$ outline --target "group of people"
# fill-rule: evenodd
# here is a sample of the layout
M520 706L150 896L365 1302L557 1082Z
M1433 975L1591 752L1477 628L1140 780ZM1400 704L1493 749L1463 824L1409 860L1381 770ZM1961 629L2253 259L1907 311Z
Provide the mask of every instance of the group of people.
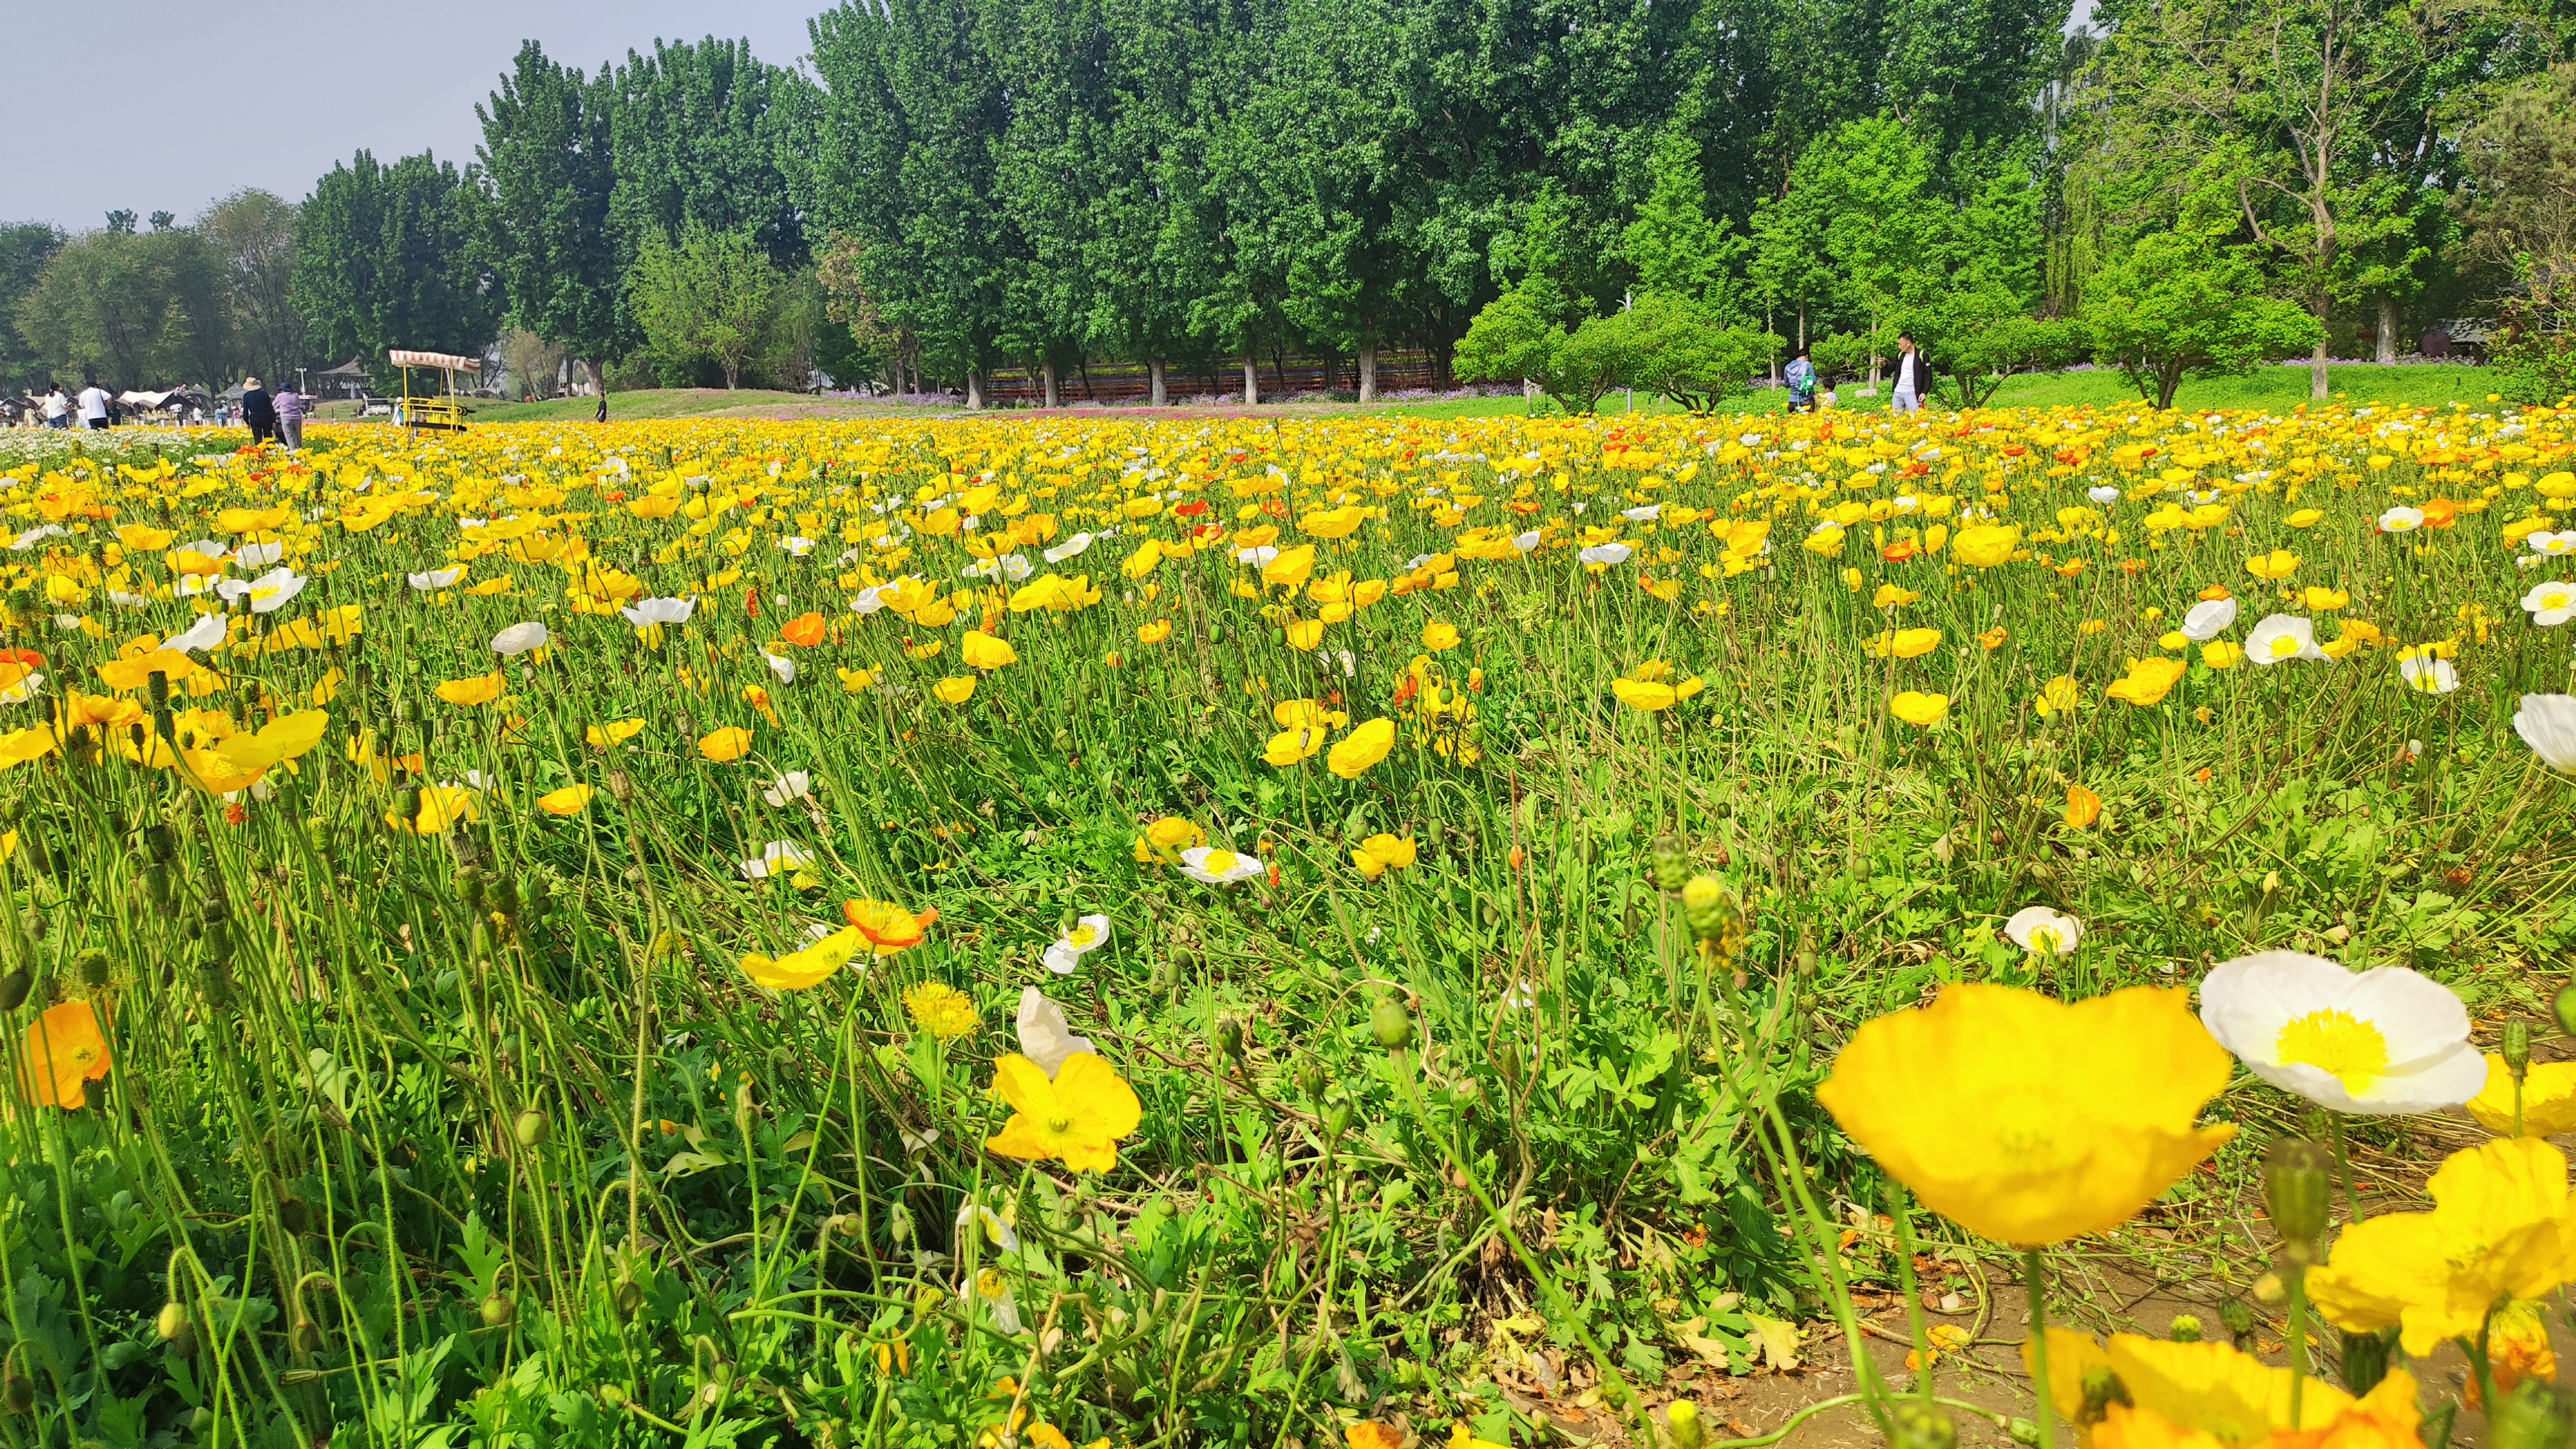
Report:
M1901 333L1897 339L1898 349L1890 400L1891 411L1898 414L1918 412L1934 381L1927 359L1910 335ZM1789 392L1789 406L1792 411L1809 412L1817 411L1819 377L1806 348L1802 344L1783 371L1782 379ZM1826 393L1825 406L1833 406L1832 393Z
M264 388L259 377L246 377L236 416L250 429L253 445L275 442L291 452L300 450L308 400L291 387L282 386L273 393ZM76 423L85 430L107 430L114 419L116 399L93 380L77 394L68 394L58 381L36 403L44 427L69 430ZM201 411L194 416L202 422Z

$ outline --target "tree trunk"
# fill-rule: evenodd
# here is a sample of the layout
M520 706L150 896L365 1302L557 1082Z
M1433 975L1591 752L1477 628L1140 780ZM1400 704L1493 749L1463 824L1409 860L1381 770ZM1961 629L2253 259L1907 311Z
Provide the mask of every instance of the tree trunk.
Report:
M1097 402L1096 394L1087 370L1087 358L1078 361L1077 368L1085 390L1085 397L1087 402Z
M1286 371L1283 347L1274 346L1274 364L1279 384L1277 391L1284 395L1291 391L1288 375Z
M1050 410L1057 409L1060 401L1059 372L1057 363L1050 357L1043 362L1043 390L1044 406Z
M1243 399L1245 407L1257 407L1260 401L1256 359L1252 349L1246 348L1242 354L1241 360L1243 384Z
M2378 322L2375 360L2381 365L2394 365L2398 356L2398 339L2399 317L2396 302L2392 295L2383 292L2378 299Z
M2321 333L2311 360L2311 389L2312 401L2323 402L2330 400L2331 393L2329 375L2329 343Z
M970 367L966 375L966 407L970 410L980 410L984 407L983 376L980 368Z
M1374 403L1377 395L1376 382L1377 345L1373 338L1361 347L1358 360L1359 376L1357 394L1359 402L1364 405Z
M726 360L723 364L723 369L725 381L725 387L727 391L738 390L739 364L731 360Z
M1781 383L1781 362L1775 350L1770 357L1769 370L1769 380L1776 387ZM1766 307L1765 322L1765 332L1773 332L1775 327L1775 315L1774 310Z
M1160 358L1149 360L1150 406L1160 408L1165 407L1167 397L1165 364Z
M1808 327L1808 319L1806 307L1802 301L1798 314L1798 329L1797 344L1799 348L1804 349L1809 346Z

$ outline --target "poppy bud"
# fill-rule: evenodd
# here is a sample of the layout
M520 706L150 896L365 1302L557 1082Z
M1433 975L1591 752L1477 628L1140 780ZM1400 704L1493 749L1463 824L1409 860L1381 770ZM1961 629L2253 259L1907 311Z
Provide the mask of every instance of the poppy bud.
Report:
M2487 1442L2491 1449L2566 1449L2576 1425L2576 1405L2562 1389L2531 1376L2504 1395L2490 1415Z
M2250 1310L2241 1299L2230 1299L2221 1304L2219 1315L2222 1325L2227 1328L2233 1338L2241 1339L2252 1334L2254 1327L2254 1321Z
M1391 1053L1405 1050L1412 1044L1415 1033L1414 1023L1403 1001L1393 992L1381 996L1372 1010L1371 1031L1381 1048Z
M168 710L170 698L170 679L165 671L155 669L147 677L147 691L151 707L157 714Z
M2518 1083L2525 1078L2530 1059L2530 1029L2527 1022L2517 1019L2506 1022L2503 1029L2500 1055L2510 1074Z
M2088 1426L2100 1423L2107 1417L2107 1409L2111 1404L2130 1405L2132 1401L2124 1384L2109 1368L2097 1366L2084 1373L2080 1384L2082 1396L2075 1418L2077 1423Z
M216 1415L209 1409L201 1406L189 1412L188 1421L190 1430L202 1438L210 1438L216 1426Z
M2176 1316L2169 1325L2168 1336L2170 1341L2178 1343L2197 1343L2203 1340L2204 1325L2197 1316L2185 1314Z
M2266 1152L2264 1171L2266 1205L2275 1228L2283 1240L2283 1256L2294 1264L2305 1264L2313 1258L2316 1241L2327 1225L2332 1183L2332 1158L2326 1150L2301 1137L2277 1138Z
M514 1134L521 1147L533 1149L543 1146L550 1139L550 1122L544 1114L534 1109L521 1113L514 1126Z
M516 1313L515 1304L510 1296L494 1291L481 1300L478 1311L481 1319L487 1326L500 1327L513 1321Z
M280 1226L288 1233L299 1236L310 1232L313 1227L313 1214L309 1205L298 1197L286 1196L279 1199L278 1216Z
M2012 1442L2024 1446L2037 1446L2040 1442L2040 1430L2033 1420L2022 1417L2013 1417L2006 1423L2005 1432Z
M184 1305L176 1301L165 1302L157 1316L155 1326L157 1335L165 1342L176 1342L191 1328L188 1312Z
M1346 1133L1350 1126L1353 1114L1350 1103L1345 1100L1332 1103L1324 1112L1324 1124L1327 1141L1337 1139Z
M891 1207L889 1215L889 1240L898 1245L912 1241L915 1233L914 1219L907 1206L899 1202Z
M1220 1058L1229 1061L1239 1059L1244 1052L1244 1026L1240 1018L1229 1015L1219 1017L1215 1024L1216 1045Z
M1699 1449L1707 1440L1707 1431L1696 1404L1689 1399L1677 1399L1666 1408L1669 1430L1668 1442L1675 1449Z
M106 985L110 974L110 960L107 952L95 947L83 949L75 958L75 969L79 979L84 985L95 988Z
M298 1316L291 1331L291 1343L296 1352L303 1354L319 1353L324 1341L323 1333L319 1325L310 1316Z
M0 977L0 1011L14 1011L23 1005L31 991L32 981L28 973L22 968L10 971L5 977Z
M1297 1076L1297 1083L1302 1094L1310 1100L1317 1100L1322 1097L1327 1081L1324 1068L1320 1060L1310 1056L1300 1065Z
M530 875L518 879L518 894L520 913L532 920L543 920L550 905L550 888L546 878L540 875Z
M1741 902L1718 876L1696 875L1682 885L1680 892L1685 919L1694 935L1722 957L1731 961L1741 950L1748 929Z
M2341 1375L2347 1390L2357 1395L2367 1394L2387 1376L2389 1341L2377 1333L2358 1333L2346 1331L2341 1336Z
M2559 991L2553 999L2553 1013L2563 1034L2576 1037L2576 983L2572 983Z
M1652 861L1657 883L1667 894L1678 894L1684 887L1684 881L1688 878L1689 860L1679 840L1674 835L1666 834L1657 836L1652 849Z
M0 1368L0 1410L12 1415L25 1415L33 1409L35 1400L35 1384L25 1371L18 1353L13 1351L7 1359L5 1368Z
M474 866L466 865L458 867L453 876L452 883L458 896L470 910L480 913L485 897L485 880L481 871Z
M1907 1399L1894 1406L1890 1415L1891 1429L1888 1441L1891 1449L1956 1449L1958 1438L1956 1424L1948 1413L1937 1406ZM1681 1444L1677 1421L1675 1440L1676 1446ZM1674 1407L1677 1411L1685 1405L1677 1403Z

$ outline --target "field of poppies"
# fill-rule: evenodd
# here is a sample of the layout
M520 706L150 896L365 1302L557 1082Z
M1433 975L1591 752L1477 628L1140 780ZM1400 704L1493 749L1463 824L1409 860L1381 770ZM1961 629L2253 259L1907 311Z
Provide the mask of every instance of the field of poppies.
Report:
M2439 1449L2459 1406L2419 1359L2459 1344L2497 1444L2565 1442L2545 1321L2576 1268L2576 1210L2551 1133L2576 1127L2576 1064L2554 1063L2576 862L2576 416L2486 405L2185 414L2116 407L1888 418L1043 417L489 427L449 439L319 426L299 457L191 441L11 464L0 695L0 1000L14 1085L0 1119L0 1430L12 1445L1230 1445L1767 1444L1786 1426L1728 1408L1753 1381L1892 1340L1845 1404L1898 1442ZM2200 1311L2142 1334L2097 1287L2107 1271L2183 1286ZM2059 1414L1994 1407L2028 1362Z

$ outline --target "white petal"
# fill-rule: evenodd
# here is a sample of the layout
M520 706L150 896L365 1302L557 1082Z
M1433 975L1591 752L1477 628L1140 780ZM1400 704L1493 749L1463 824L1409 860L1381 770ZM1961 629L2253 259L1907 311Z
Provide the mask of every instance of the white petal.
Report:
M2268 1080L2274 1079L2263 1069L2277 1063L2277 1044L2282 1027L2294 1019L2338 1003L2355 978L2348 969L2329 959L2292 951L2266 951L2228 961L2213 969L2200 985L2203 1024L2221 1044Z
M2380 1078L2350 1110L2383 1114L2428 1112L2459 1105L2480 1094L2487 1080L2487 1065L2483 1054L2467 1041L2459 1041L2437 1055Z
M2470 1021L2463 1003L2447 987L2405 967L2381 967L2353 977L2337 1005L2351 1015L2374 1023L2386 1041L2391 1072L2416 1068L2440 1058L2469 1038Z

